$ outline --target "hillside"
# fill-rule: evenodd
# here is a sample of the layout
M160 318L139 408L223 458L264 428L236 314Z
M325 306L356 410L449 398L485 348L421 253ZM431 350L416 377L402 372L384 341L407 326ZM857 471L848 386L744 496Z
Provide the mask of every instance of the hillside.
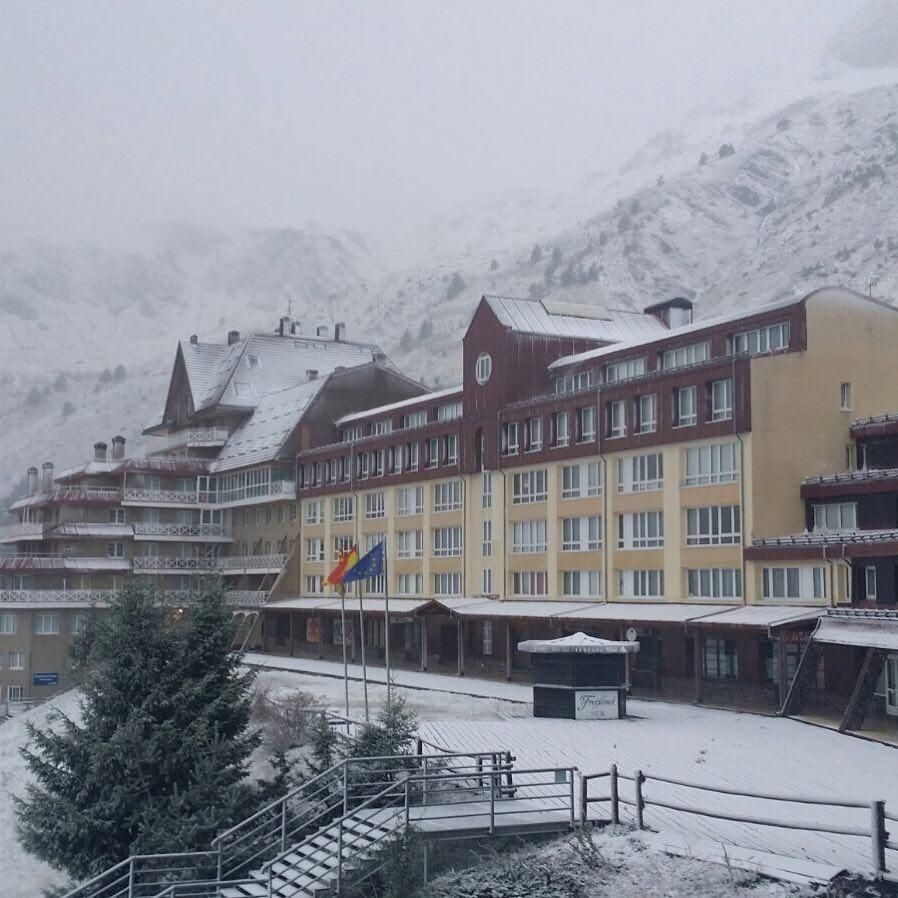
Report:
M290 303L307 333L322 323L346 320L350 337L376 341L409 373L439 385L459 378L458 343L477 299L484 292L537 296L553 295L574 301L638 308L675 293L695 299L699 316L757 304L786 293L801 294L823 284L842 284L885 298L898 297L898 87L880 72L816 82L817 93L780 107L740 106L695 122L689 131L660 133L617 172L591 175L563 196L518 195L437 223L426 235L427 261L395 271L362 237L314 229L223 232L197 226L166 227L139 235L128 248L36 247L0 257L0 421L0 496L16 488L27 465L51 458L64 465L85 458L94 439L122 431L130 440L159 412L176 340L196 331L205 339L224 340L226 331L271 328Z

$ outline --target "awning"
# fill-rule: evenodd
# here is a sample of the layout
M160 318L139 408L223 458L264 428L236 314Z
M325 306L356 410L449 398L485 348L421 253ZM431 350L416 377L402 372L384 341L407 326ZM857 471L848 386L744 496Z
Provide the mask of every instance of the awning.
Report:
M549 640L528 640L518 643L518 651L541 654L632 654L638 652L640 647L639 641L617 641L602 639L579 632L568 636Z
M458 617L473 618L569 619L574 619L574 613L583 608L593 607L591 603L575 603L558 601L498 600L483 600L470 604L459 604L451 609ZM438 599L439 603L443 604L444 600Z
M279 611L306 611L336 613L341 611L341 599L331 596L321 597L300 597L281 599L266 605L266 610ZM400 615L414 614L436 603L430 599L391 598L389 602L390 613ZM385 614L387 601L382 597L363 597L362 608L365 613ZM359 599L354 596L346 596L345 607L347 613L359 613Z
M852 617L844 617L836 615L829 615L822 618L811 637L815 642L831 644L883 649L898 653L898 614L888 616Z
M609 602L585 606L569 616L574 620L594 621L672 624L686 623L737 608L739 606L713 605L690 603L667 603Z
M719 611L694 622L696 626L707 627L732 626L774 629L785 626L814 620L827 614L827 608L815 607L760 605L745 605L733 609Z

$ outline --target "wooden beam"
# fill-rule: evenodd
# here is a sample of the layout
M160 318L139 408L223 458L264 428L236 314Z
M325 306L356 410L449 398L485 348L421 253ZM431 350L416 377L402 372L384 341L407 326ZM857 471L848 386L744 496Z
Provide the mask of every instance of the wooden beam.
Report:
M850 698L839 727L840 733L849 730L860 730L871 704L875 687L885 662L885 650L868 647Z
M703 671L704 665L704 637L700 632L693 636L694 658L694 701L702 704L704 696L704 675Z
M816 679L816 673L821 652L820 646L810 638L804 648L794 677L787 690L779 712L779 716L789 716L801 713L805 698Z

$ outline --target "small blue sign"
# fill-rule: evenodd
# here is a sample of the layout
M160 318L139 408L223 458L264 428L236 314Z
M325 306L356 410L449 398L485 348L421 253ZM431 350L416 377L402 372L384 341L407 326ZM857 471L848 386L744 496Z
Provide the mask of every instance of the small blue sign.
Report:
M59 676L58 672L46 672L44 673L37 673L33 674L33 686L54 686L59 684Z

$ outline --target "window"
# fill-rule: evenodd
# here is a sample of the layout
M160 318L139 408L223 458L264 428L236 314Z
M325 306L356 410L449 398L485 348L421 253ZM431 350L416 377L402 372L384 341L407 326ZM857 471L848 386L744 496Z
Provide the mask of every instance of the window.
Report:
M598 462L588 462L571 465L567 465L562 468L562 498L567 499L597 496L601 494L601 469Z
M385 495L383 491L366 493L366 506L365 515L366 519L375 519L385 517Z
M418 530L398 531L396 535L397 539L397 558L402 559L418 558L423 557L424 552L423 539L423 531L419 529Z
M325 547L323 538L310 538L306 540L306 560L310 562L323 562L325 559Z
M843 382L840 386L840 406L842 411L850 411L852 408L852 386L850 382Z
M737 444L734 442L689 448L685 450L685 469L684 486L691 486L735 482L739 475L739 454Z
M624 493L653 491L663 489L663 458L661 453L651 453L618 459L618 492Z
M434 512L444 512L462 509L462 484L460 480L452 480L433 484L433 508Z
M381 477L384 473L384 451L381 449L376 449L371 452L372 460L372 477Z
M601 547L601 518L597 516L562 518L562 551L595 551Z
M341 431L341 442L352 442L361 439L364 435L364 429L362 425L356 425L351 427L345 428Z
M456 464L458 461L458 434L449 434L444 437L445 461L446 464Z
M433 538L433 555L436 557L453 557L462 555L462 527L444 527L442 528L434 528L432 532Z
M526 451L531 452L542 450L542 417L533 417L525 420Z
M696 386L689 386L674 389L674 426L681 427L695 425L697 422L697 411Z
M578 442L591 442L596 440L596 409L592 406L588 406L577 409L577 433Z
M341 552L349 552L354 544L354 536L338 536L333 538L333 559L335 562L339 560Z
M406 414L402 418L402 429L408 429L422 427L427 424L427 414L426 410L420 410Z
M24 653L19 651L11 651L9 654L9 670L20 670L24 669Z
M646 511L648 512L627 513L618 515L618 547L624 549L660 548L664 546L663 511Z
M481 572L481 593L485 595L492 595L492 570L489 568L483 568Z
M427 467L432 468L437 467L440 463L439 438L435 437L431 437L425 442L426 449Z
M389 419L381 419L371 423L370 432L372 436L384 435L392 432L392 421Z
M365 452L361 452L356 457L357 479L367 479L369 474L369 455Z
M780 600L785 599L818 599L825 598L825 573L822 567L778 567L762 569L763 598Z
M605 366L605 383L614 383L640 376L645 374L645 358L638 358L609 364Z
M458 401L450 404L439 406L437 409L437 421L442 422L446 422L461 419L463 412L462 402Z
M519 450L518 422L510 422L502 425L502 451L503 455L508 455L517 454Z
M483 471L481 474L481 500L482 508L490 508L492 504L492 476L490 471Z
M476 360L475 369L475 379L478 384L483 385L489 381L492 371L492 360L490 355L486 353L481 353Z
M125 509L121 508L110 508L109 510L108 519L110 523L119 524L125 523Z
M704 569L687 569L687 592L689 598L710 599L742 599L742 571L737 568L704 568Z
M423 514L423 502L424 490L423 486L412 486L397 489L398 505L398 516L402 517L420 514Z
M686 546L721 545L735 545L741 543L741 510L739 505L728 505L686 509L687 533Z
M840 503L818 504L813 505L814 530L831 530L835 531L856 529L857 525L857 503L852 502L848 503Z
M579 597L601 597L601 573L597 571L578 571L562 571L562 594L566 596Z
M875 566L866 566L864 570L865 574L865 595L866 599L875 601L877 596L877 572Z
M730 680L738 679L738 658L735 641L716 638L706 638L704 649L704 670L707 679Z
M388 449L387 460L387 472L393 474L401 474L403 469L404 449L402 445L397 446L393 446Z
M553 390L556 395L560 395L572 393L588 388L591 383L590 372L580 372L580 373L562 376L554 379Z
M107 544L107 555L111 558L124 558L124 542L111 542Z
M512 553L519 554L538 553L545 552L547 547L547 525L545 520L529 520L525 521L515 521L512 525Z
M16 615L12 613L2 613L0 616L0 635L14 635L16 632Z
M708 341L675 349L667 350L661 355L662 369L673 369L701 363L709 359L709 346Z
M406 573L398 575L398 595L420 595L423 591L423 574L419 573Z
M247 357L248 367L252 369L257 369L261 367L259 357L255 355L248 355Z
M7 699L9 703L17 703L24 700L24 687L21 685L11 685L7 687Z
M88 615L75 613L71 618L70 627L71 635L76 636L83 634L86 631L88 622Z
M547 595L548 585L548 579L546 571L522 571L524 572L513 572L513 594L519 596L542 596Z
M556 412L551 415L552 437L552 447L563 447L568 445L570 441L569 420L569 416L568 412Z
M35 621L35 635L58 635L60 631L59 624L59 617L58 613L41 613L36 616Z
M638 397L636 402L637 420L637 433L651 433L656 431L657 425L656 394L643 395Z
M737 354L747 353L753 355L788 348L790 337L790 326L788 322L777 324L737 334L729 338L730 353Z
M490 656L493 652L493 622L487 619L482 621L481 626L481 647L483 656Z
M619 438L626 435L626 402L623 400L615 400L607 403L607 434L608 438Z
M456 596L461 594L461 572L450 572L433 574L433 591L435 596Z
M513 474L513 495L512 500L513 504L523 504L547 501L547 473L544 468Z
M312 500L305 503L305 524L319 524L324 522L324 505L323 500Z
M488 557L492 555L492 521L488 520L482 522L482 550L481 554L485 557Z
M618 572L618 583L619 597L635 599L654 598L663 598L664 588L664 570L644 570L622 570Z
M333 519L334 523L339 523L352 521L354 514L354 497L350 496L336 497L333 500Z
M710 387L711 409L711 421L731 420L733 416L733 383L731 378L712 381Z
M305 593L308 595L314 595L324 593L324 578L319 575L307 575L305 578Z

